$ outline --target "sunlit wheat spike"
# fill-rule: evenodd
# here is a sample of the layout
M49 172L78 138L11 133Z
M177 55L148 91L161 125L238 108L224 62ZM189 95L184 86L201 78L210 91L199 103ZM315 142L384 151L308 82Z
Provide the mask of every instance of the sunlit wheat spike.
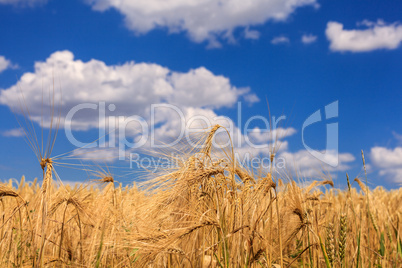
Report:
M242 181L243 183L250 182L248 181L255 183L255 180L245 172L240 169L241 168L236 167L235 170L235 172Z
M329 180L324 180L326 181L314 181L307 187L305 191L306 193L310 192L313 188L321 185L331 185L329 186L334 187L333 181Z
M13 190L6 186L2 185L0 185L0 197L10 196L11 197L19 197L18 193L17 193Z
M44 196L47 192L49 187L52 182L52 175L53 167L53 163L51 159L48 158L41 161L42 170L43 168L44 170L46 166L46 171L43 179L42 188L42 193Z
M324 180L326 181L322 181L321 184L322 185L331 185L329 186L334 187L334 184L332 180Z
M224 173L224 169L222 168L207 168L209 169L205 169L196 173L191 176L189 176L189 182L194 183L200 182L202 180L209 177Z
M332 266L335 256L335 237L334 239L335 233L335 229L333 223L329 223L327 229L326 246L326 250L328 257L329 260Z
M351 190L351 186L348 174L346 172L346 174L348 188L349 193Z
M371 211L369 211L370 220L371 220L373 226L375 231L378 233L379 231L378 225L376 219Z
M261 181L262 181L262 183L266 186L265 191L267 191L271 188L276 189L277 185L273 180L272 178L272 174L270 173L269 173L264 177L263 177Z
M178 248L169 248L166 250L168 253L175 254L185 255L185 252L182 250Z
M218 124L216 124L210 131L205 142L205 144L204 151L205 155L209 156L211 151L213 138L216 132L221 126Z
M202 228L206 226L219 226L218 223L210 221L206 221L202 223L202 224L194 226L191 227L182 234L179 237L179 239L184 237L190 234L196 230Z
M340 261L342 264L345 258L346 247L347 231L347 219L346 214L341 214L340 218L339 227L339 237L338 248Z
M113 183L114 181L113 177L109 176L107 176L103 178L98 180L99 182L104 183Z
M99 169L100 170L92 171L91 172L94 176L100 178L92 181L99 183L114 183L115 181L114 177L107 166L106 165L106 169L101 167L98 167Z
M364 192L367 194L368 194L367 191L368 187L366 187L366 186L360 179L356 178L353 180L358 183L360 187L363 191Z

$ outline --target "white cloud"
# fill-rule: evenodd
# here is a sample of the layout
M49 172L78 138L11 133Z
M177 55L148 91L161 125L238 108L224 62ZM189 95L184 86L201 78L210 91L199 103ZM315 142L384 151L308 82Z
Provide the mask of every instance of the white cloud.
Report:
M173 72L169 78L173 91L169 100L169 103L185 104L186 106L197 107L208 107L219 108L224 106L228 107L234 104L240 95L247 95L249 88L238 89L231 86L229 80L222 76L217 76L213 74L208 70L201 66L200 68L184 73ZM248 99L254 101L256 96L257 95L251 95Z
M7 69L14 69L18 68L18 65L14 64L12 64L10 60L6 59L5 57L0 55L0 73L6 70Z
M138 34L143 34L157 28L167 28L170 33L187 32L191 40L196 42L209 41L210 46L214 47L218 46L220 38L232 40L233 32L238 27L247 27L255 25L260 25L270 20L277 21L284 21L299 7L310 5L314 7L316 4L316 0L257 0L251 1L229 0L225 1L215 0L195 0L191 1L183 0L168 0L162 1L158 0L138 1L102 0L85 0L91 5L94 10L103 11L113 8L124 15L127 27ZM255 38L258 36L253 31L251 37Z
M283 129L285 128L277 128L273 130L263 130L257 127L253 128L248 136L251 142L260 143L267 143L273 141L280 140L293 135L297 132L295 129L290 127L290 128Z
M286 165L286 170L282 170L282 172L291 172L291 174L297 173L301 177L321 177L322 174L327 172L331 173L341 171L345 171L350 169L349 163L354 161L355 157L349 153L341 153L337 154L334 152L327 152L325 156L325 162L330 163L334 163L338 162L338 167L333 167L324 163L324 162L318 159L305 150L301 150L293 153L289 152L284 152L278 155L285 159ZM320 152L324 154L324 151Z
M221 75L215 75L204 67L200 67L184 73L172 71L157 64L128 62L121 65L108 66L103 61L93 60L86 62L74 59L74 55L68 51L54 52L45 62L35 62L35 73L25 73L17 84L0 92L0 103L8 106L16 112L20 112L19 93L19 86L23 89L25 99L29 100L31 118L40 124L43 104L42 97L43 81L53 81L54 75L61 75L59 83L62 88L61 122L63 123L66 115L75 105L86 102L95 103L104 101L116 105L117 109L113 115L117 116L122 115L127 116L136 115L149 118L151 104L168 103L183 107L190 107L208 109L214 109L224 107L230 107L236 103L240 97L244 97L255 102L258 98L253 94L248 93L250 88L238 88L230 84L229 79ZM98 122L93 118L98 115L89 108L75 115L72 127L76 129L86 130L92 128L98 128ZM56 105L60 97L60 92L56 89L55 93ZM45 116L44 121L45 126L50 124L50 118ZM43 110L47 111L52 108L48 106Z
M384 175L388 177L393 181L398 183L402 183L402 147L397 147L393 149L389 149L384 147L372 147L370 153L370 158L374 166L379 169L379 174Z
M384 175L391 178L393 182L397 183L402 184L402 167L400 168L394 168L386 170L385 169L380 171L379 175Z
M402 147L397 147L393 149L388 149L384 147L373 147L370 152L371 159L376 166L382 168L390 168L398 166L402 167Z
M345 30L340 22L328 22L326 30L326 35L330 43L330 49L333 51L340 51L363 52L371 51L379 49L397 49L402 41L402 26L397 22L391 24L387 24L381 20L375 22L371 22L366 20L359 24L367 27L367 29L359 30L360 29L349 30Z
M47 2L49 0L0 0L0 4L12 4L10 5L25 7L25 6L34 7L32 6L43 4Z
M274 37L271 41L271 43L275 45L282 44L289 44L290 42L289 38L284 36L277 36L279 37Z
M315 42L317 40L317 36L316 36L312 34L304 34L301 39L302 43L306 44L310 44Z
M126 160L129 156L129 152L121 151L120 152L118 147L107 147L103 148L80 148L73 151L69 156L72 159L83 161L99 162L104 163L111 163L118 159L120 153L125 156Z
M2 132L1 134L6 137L23 137L25 135L23 130L20 128L15 128L17 129L13 129L7 130Z
M5 56L0 56L0 73L7 69L9 67L10 63L11 62L4 57Z

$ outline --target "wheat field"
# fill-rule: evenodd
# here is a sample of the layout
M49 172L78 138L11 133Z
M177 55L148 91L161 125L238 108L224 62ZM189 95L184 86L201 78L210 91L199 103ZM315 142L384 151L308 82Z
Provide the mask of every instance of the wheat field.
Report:
M401 213L402 207L402 190L369 189L362 178L349 179L346 173L347 189L334 189L332 180L320 180L301 183L294 180L284 178L272 171L258 172L248 170L235 161L230 151L217 160L211 157L211 142L218 126L216 126L203 138L204 148L186 155L186 160L176 169L166 171L140 185L132 184L124 187L116 181L110 172L97 171L97 181L87 184L63 185L62 180L56 179L52 158L41 155L40 164L43 170L43 181L26 182L23 176L17 185L11 180L0 185L0 257L1 267L402 267Z

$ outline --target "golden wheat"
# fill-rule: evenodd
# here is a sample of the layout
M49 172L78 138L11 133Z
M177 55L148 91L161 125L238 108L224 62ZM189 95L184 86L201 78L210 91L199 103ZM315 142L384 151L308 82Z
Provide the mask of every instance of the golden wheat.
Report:
M346 191L328 190L324 187L333 186L332 180L312 181L306 186L281 177L272 169L259 174L242 166L231 155L226 154L220 159L212 161L211 155L214 135L221 126L215 125L206 136L203 149L193 151L182 165L157 176L139 188L135 185L128 187L118 184L110 172L101 171L92 173L104 187L89 185L59 187L52 183L53 176L57 176L52 158L44 157L40 162L43 172L43 183L41 189L36 183L28 184L23 178L16 188L12 188L12 180L7 184L0 184L1 223L0 252L0 267L218 267L368 267L372 265L384 267L402 267L401 235L402 227L402 190L386 191L382 188L370 189L358 179L354 179L363 191L359 191L350 184L347 176L348 187ZM326 239L322 240L321 234L326 234Z

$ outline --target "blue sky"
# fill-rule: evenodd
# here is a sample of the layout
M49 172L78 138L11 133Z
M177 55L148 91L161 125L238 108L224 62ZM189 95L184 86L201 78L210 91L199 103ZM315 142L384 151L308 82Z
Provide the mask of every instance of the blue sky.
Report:
M149 108L151 104L164 103L182 108L186 121L198 114L206 117L225 116L234 121L235 131L244 129L244 122L256 114L268 117L267 98L272 116L287 116L281 127L282 148L277 154L287 160L287 168L300 170L300 177L316 177L312 171L322 167L333 175L336 186L345 187L345 172L352 177L363 175L360 151L365 151L369 180L372 186L382 185L388 188L397 188L402 182L402 127L400 120L402 113L402 28L400 11L402 7L401 1L379 1L259 0L246 2L231 0L224 2L209 0L188 2L175 0L161 2L156 0L142 1L82 0L63 1L47 0L0 0L0 144L2 151L0 158L1 179L18 178L24 174L30 179L41 174L34 155L24 141L15 118L10 108L19 113L18 86L23 91L34 120L40 123L41 90L49 88L54 78L63 95L61 107L63 116L78 104L103 102L116 105L115 116L141 115L150 126ZM316 159L305 147L322 152L326 147L326 125L338 123L338 152L328 156L339 160L336 167L328 166ZM97 113L82 114L74 117L73 132L79 140L92 141L98 138ZM338 117L320 121L304 130L304 145L302 141L303 124L311 114L338 100ZM157 118L156 134L161 140L174 133L181 120L163 111ZM76 148L65 136L65 128L61 127L53 154L62 153ZM264 127L258 120L252 126L256 140L263 144L270 144L270 139L257 132ZM80 181L83 176L70 169L59 168L62 179ZM243 142L238 150L265 157L268 149L247 148ZM129 140L137 135L136 128L132 125L127 134ZM243 122L238 122L238 101L242 104L241 115ZM127 162L116 161L109 166L127 166ZM124 182L129 182L134 176L124 176Z

